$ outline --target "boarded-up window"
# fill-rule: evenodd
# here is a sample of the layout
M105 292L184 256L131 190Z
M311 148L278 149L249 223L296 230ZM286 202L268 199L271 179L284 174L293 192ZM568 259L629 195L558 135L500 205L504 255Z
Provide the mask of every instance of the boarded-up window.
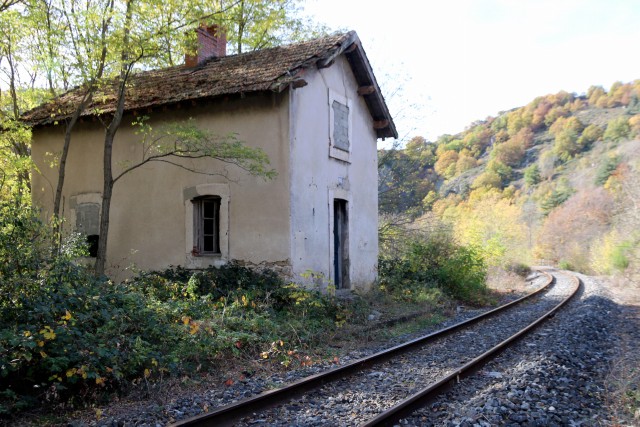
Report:
M76 215L76 231L87 236L87 241L89 256L96 257L98 248L99 238L99 227L100 205L95 203L82 203L77 205L75 209Z
M192 200L194 207L194 236L195 248L199 254L205 255L208 254L220 254L220 204L221 198L217 196L206 196L198 198Z
M334 100L332 104L333 114L333 142L334 146L345 151L349 151L349 106Z

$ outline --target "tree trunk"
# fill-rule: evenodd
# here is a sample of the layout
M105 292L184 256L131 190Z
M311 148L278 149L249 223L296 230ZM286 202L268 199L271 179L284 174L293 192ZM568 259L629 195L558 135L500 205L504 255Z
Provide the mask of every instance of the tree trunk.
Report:
M128 0L126 10L123 40L118 95L114 116L105 133L103 165L103 189L100 224L99 235L98 249L95 266L95 273L96 277L103 276L105 272L108 238L110 214L110 207L114 183L112 167L112 156L114 139L122 121L124 111L127 81L132 65L129 61L129 26L132 20L132 6L133 0Z
M101 210L99 235L97 256L95 266L95 275L98 277L104 275L105 271L108 237L110 214L110 207L114 183L112 177L111 165L113 138L112 134L110 142L108 142L109 136L105 136L104 163L104 172L103 190Z
M66 167L66 161L69 149L72 131L78 116L74 114L68 123L65 129L65 137L58 170L58 177L54 202L53 215L59 219L60 216L62 192L64 184Z
M106 131L104 145L103 170L103 188L99 235L98 248L95 266L95 272L96 278L104 275L105 271L108 242L108 236L110 220L110 207L114 184L112 166L112 158L114 138L121 123L124 109L125 90L126 76L122 80L118 103L114 117Z
M69 150L72 132L78 120L85 109L91 102L96 87L103 75L107 56L106 36L111 22L111 16L103 18L101 32L101 53L99 65L95 76L88 81L86 91L80 103L67 123L65 130L65 138L62 151L58 173L58 178L55 197L53 214L57 217L61 217L61 204L62 192L64 185L67 155ZM47 42L50 58L54 58L53 47L49 37ZM47 27L51 29L51 23L50 21L51 15L48 9L47 18ZM55 91L50 81L50 91L55 96ZM114 3L111 1L109 12L113 10ZM52 33L49 29L48 36ZM66 78L65 83L66 88Z
M116 111L114 117L106 131L104 145L103 170L103 187L101 211L99 234L98 248L95 266L95 273L96 277L104 276L105 271L107 250L108 244L108 236L110 220L110 207L114 184L112 166L112 158L114 138L122 120L124 105L124 94L126 78L124 78L122 84Z
M53 215L59 219L61 215L61 201L64 184L66 167L66 163L73 129L83 111L89 103L92 97L94 86L90 85L88 91L85 95L79 106L77 107L66 126L65 131L65 136L58 172L58 178L54 203Z

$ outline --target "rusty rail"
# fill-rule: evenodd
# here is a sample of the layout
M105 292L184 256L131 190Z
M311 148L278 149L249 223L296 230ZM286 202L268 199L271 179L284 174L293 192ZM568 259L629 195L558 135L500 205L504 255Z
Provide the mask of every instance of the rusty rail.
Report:
M176 422L172 426L177 427L210 426L229 426L239 419L252 413L270 408L301 395L305 392L329 382L335 381L355 373L375 364L381 363L399 354L410 351L414 348L421 346L490 317L505 310L538 294L549 288L554 282L554 277L544 271L540 271L546 278L546 282L537 290L511 302L467 320L429 334L379 352L372 355L332 369L301 379L283 387L267 391L254 396L216 409L210 412Z
M552 309L536 320L518 332L464 365L455 371L404 400L365 423L360 427L387 426L396 425L398 420L409 414L418 408L424 406L445 391L451 388L463 378L470 376L508 347L516 342L533 329L549 318L553 317L558 310L574 297L581 286L581 280L576 276L572 274L572 280L575 286L571 294Z

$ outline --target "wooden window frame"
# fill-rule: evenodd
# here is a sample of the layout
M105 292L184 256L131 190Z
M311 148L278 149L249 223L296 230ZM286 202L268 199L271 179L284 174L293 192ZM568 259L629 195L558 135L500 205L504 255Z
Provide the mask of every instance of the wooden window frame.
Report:
M329 124L329 156L338 160L350 163L350 156L353 145L353 139L352 132L353 126L352 122L353 112L353 104L350 99L329 89L328 96ZM337 145L334 139L334 124L335 126L334 110L333 106L334 102L344 105L347 108L348 114L347 120L348 148L346 149Z
M220 219L221 197L208 195L199 197L192 199L194 218L194 224L193 228L194 232L194 251L199 255L207 256L208 255L221 255L220 232ZM212 206L212 212L207 214L206 205ZM206 225L207 221L213 224L208 231Z

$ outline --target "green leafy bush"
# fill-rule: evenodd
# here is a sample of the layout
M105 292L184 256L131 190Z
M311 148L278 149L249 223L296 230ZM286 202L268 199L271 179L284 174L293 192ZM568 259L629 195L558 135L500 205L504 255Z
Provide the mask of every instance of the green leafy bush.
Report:
M628 254L630 251L631 245L627 243L620 246L616 247L614 251L612 252L610 261L613 268L617 270L622 272L628 267L630 262L629 259Z
M458 246L444 262L438 272L439 286L446 293L456 299L470 303L479 303L486 294L486 279L487 269L484 260L479 252L472 247Z
M587 148L593 143L602 139L604 134L604 132L600 126L593 124L591 124L584 129L582 133L577 142L580 148L583 149Z
M606 160L601 163L600 164L596 172L596 176L595 181L596 185L604 185L607 180L616 169L620 162L620 156L609 156Z
M621 116L617 118L610 120L608 123L605 131L603 137L605 140L614 141L618 141L629 138L631 134L631 130L628 118L624 116Z
M164 309L150 306L143 295L125 286L96 280L87 270L73 263L74 259L86 253L79 236L73 236L58 246L54 227L41 221L37 212L18 200L0 202L0 308L2 312L0 326L0 413L14 412L37 401L61 399L81 400L94 394L95 390L118 388L121 383L142 375L154 366L169 366L176 363L169 350L175 345L181 334L173 313Z
M532 187L539 183L541 179L540 174L539 168L537 164L533 164L524 170L524 178L525 182L528 187Z
M78 235L56 248L55 228L40 221L36 211L13 201L0 204L0 347L0 414L10 414L46 401L76 404L93 400L102 395L120 391L137 382L167 375L180 375L215 365L219 360L241 354L253 358L277 356L289 364L297 351L326 339L326 335L346 321L359 315L358 302L343 301L293 284L286 284L272 271L256 272L238 265L193 272L179 267L157 273L147 273L122 283L98 280L87 270L72 261L85 252Z
M540 207L544 215L548 215L551 211L562 204L570 198L575 192L575 191L570 185L568 181L564 180L560 180L557 184L555 188L542 197L539 202L540 203Z
M560 260L558 263L558 268L564 270L573 270L575 269L573 265L567 260Z
M512 272L520 276L521 277L525 278L530 274L532 270L531 269L528 265L522 263L516 262L507 265L506 268L507 271Z
M393 251L382 251L379 260L379 283L380 289L393 295L398 299L416 302L421 298L427 299L436 297L441 292L453 298L469 303L478 303L486 294L486 286L485 282L487 270L483 257L474 249L456 244L448 233L418 234L412 232L412 236L404 236L397 242Z

